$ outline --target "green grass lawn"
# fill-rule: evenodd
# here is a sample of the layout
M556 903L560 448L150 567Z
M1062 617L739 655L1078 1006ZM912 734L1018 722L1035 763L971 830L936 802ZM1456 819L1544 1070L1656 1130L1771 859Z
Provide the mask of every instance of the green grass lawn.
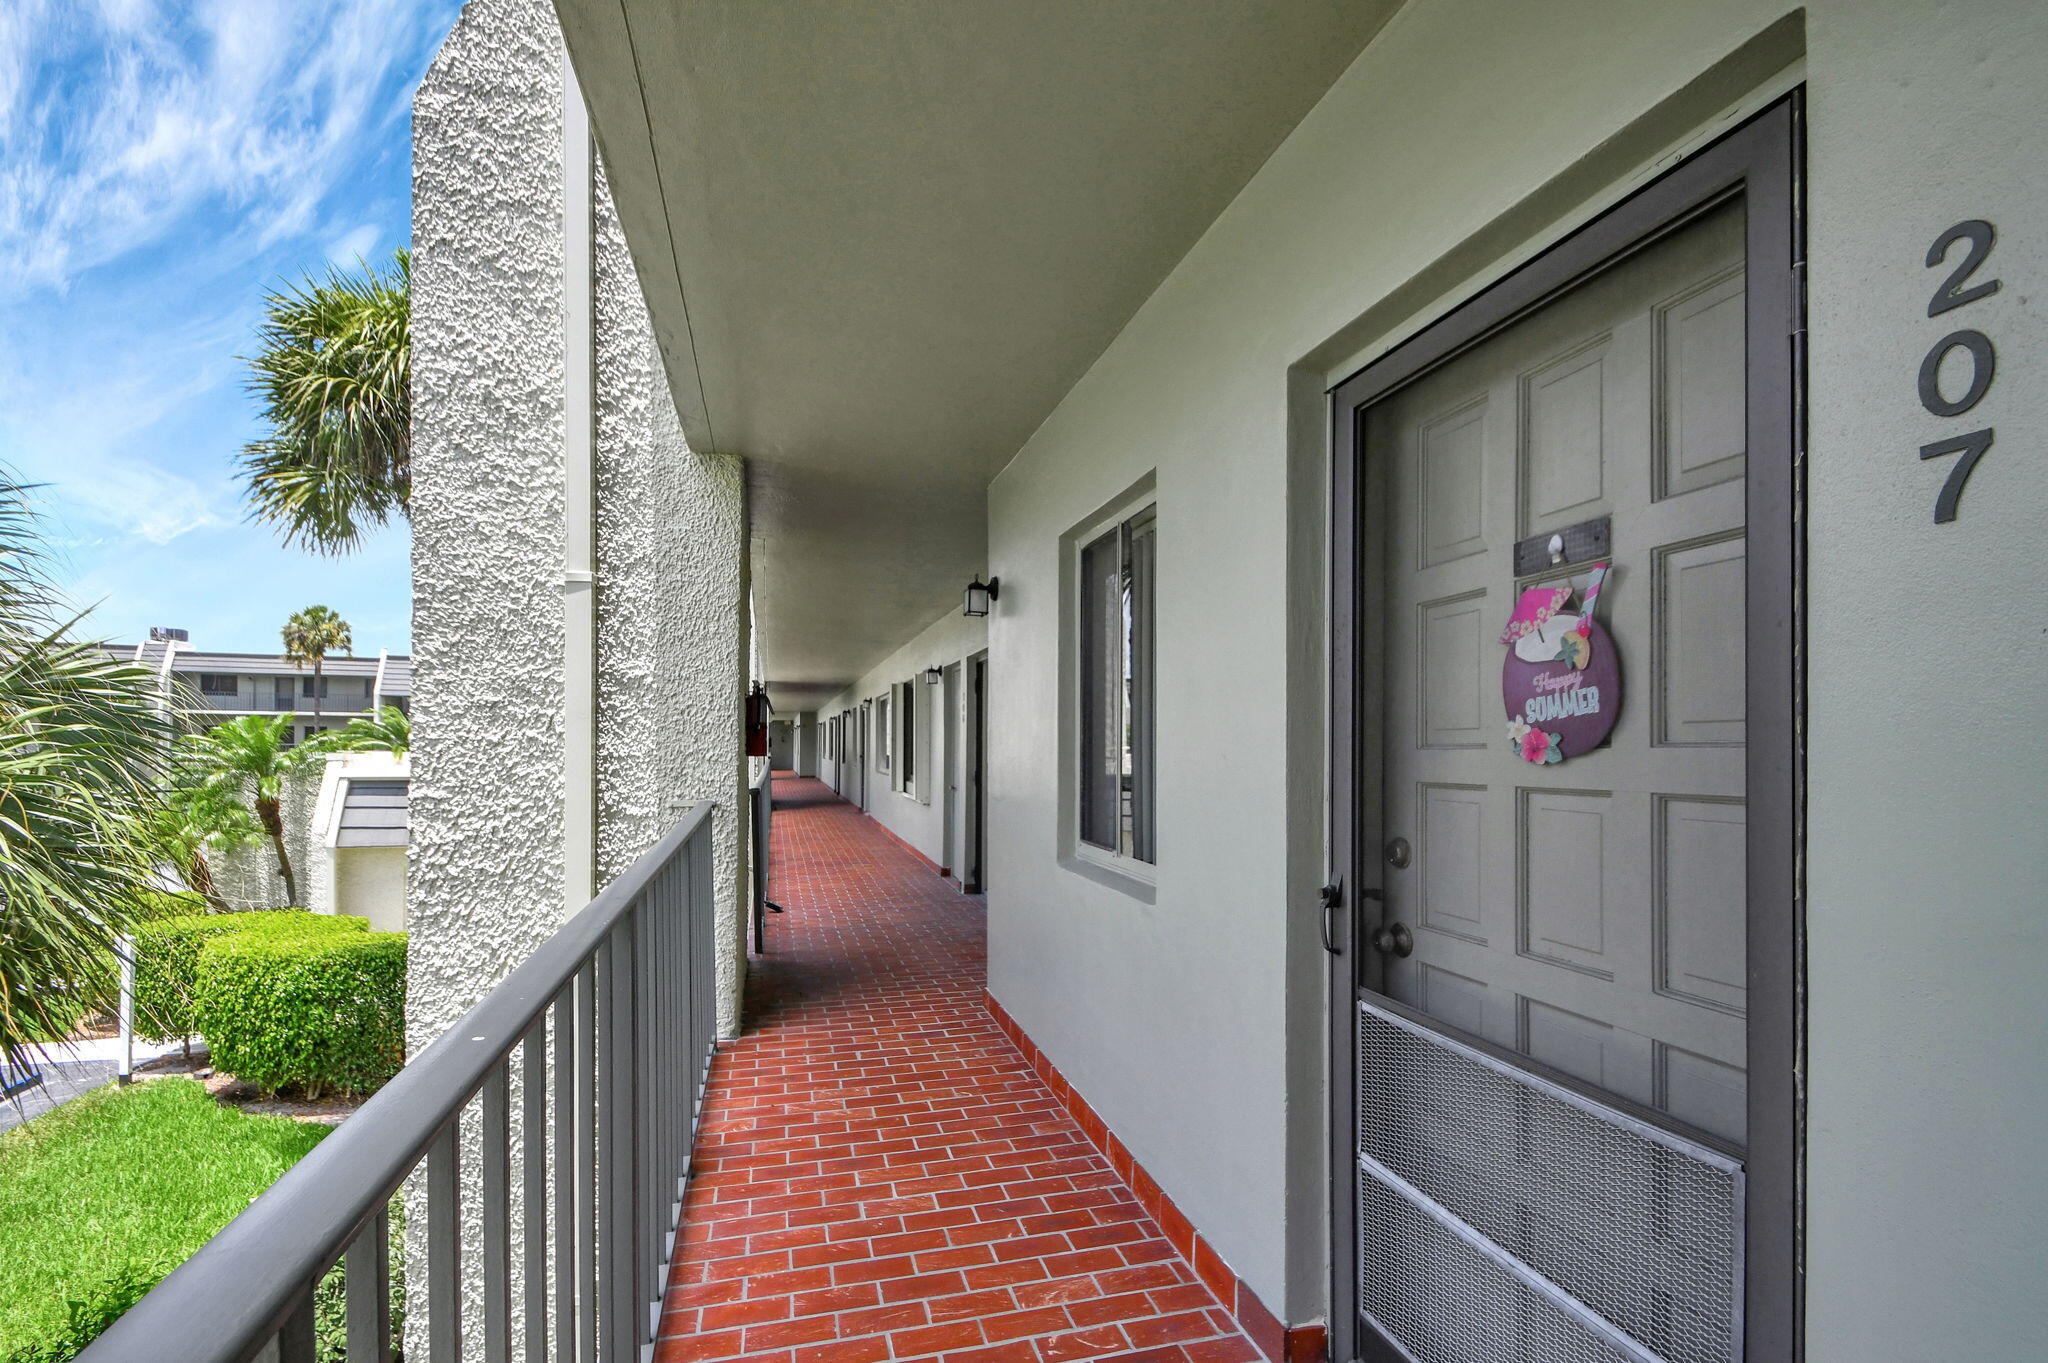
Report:
M63 1358L151 1284L196 1250L319 1141L328 1128L275 1117L250 1116L219 1104L195 1081L173 1078L95 1091L0 1136L0 1363Z

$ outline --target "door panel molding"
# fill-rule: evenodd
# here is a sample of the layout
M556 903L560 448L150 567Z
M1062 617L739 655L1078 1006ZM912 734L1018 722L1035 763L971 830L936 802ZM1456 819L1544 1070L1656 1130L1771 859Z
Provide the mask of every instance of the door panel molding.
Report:
M1803 1356L1804 888L1799 869L1804 836L1803 656L1804 600L1804 483L1797 452L1804 446L1803 127L1801 92L1795 91L1359 371L1332 390L1330 863L1345 892L1331 935L1329 1104L1332 1195L1331 1359L1394 1359L1406 1356L1359 1314L1360 1169L1356 1159L1357 1065L1356 998L1382 989L1383 958L1365 944L1376 927L1383 874L1380 773L1383 684L1377 641L1384 637L1383 547L1374 513L1385 501L1385 461L1364 458L1363 414L1369 406L1739 195L1745 206L1745 271L1683 292L1690 299L1739 277L1745 317L1746 451L1658 468L1657 497L1701 496L1717 482L1742 488L1746 520L1745 825L1747 1075L1742 1356L1749 1363L1794 1363ZM1458 1037L1570 1088L1576 1081L1475 1037ZM1660 417L1654 438L1660 462L1677 429ZM1645 1122L1668 1131L1688 1124L1644 1107ZM1656 1055L1658 1096L1671 1085L1669 1055ZM1451 1034L1455 1030L1417 1016L1418 1025Z

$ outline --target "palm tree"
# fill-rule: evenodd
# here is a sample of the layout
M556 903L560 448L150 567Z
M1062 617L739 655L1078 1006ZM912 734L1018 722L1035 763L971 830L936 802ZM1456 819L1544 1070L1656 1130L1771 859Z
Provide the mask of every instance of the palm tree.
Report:
M135 919L140 892L153 882L153 867L141 829L156 816L163 753L169 736L154 678L147 670L116 659L104 649L69 638L78 617L65 607L41 568L39 528L24 487L0 471L0 1058L18 1066L28 1043L62 1035L83 1008L106 1005L114 976L108 967L118 937Z
M270 428L268 435L243 447L239 470L253 519L272 523L287 544L298 542L320 553L339 554L355 549L363 530L409 514L410 478L409 314L410 252L400 249L386 272L365 264L355 272L331 271L325 280L288 285L268 293L248 383Z
M281 630L285 659L298 667L311 666L313 673L313 717L318 720L321 713L323 663L327 653L336 649L348 654L352 649L352 638L349 623L324 605L314 605L293 614Z
M396 706L384 705L373 713L356 717L343 727L320 736L313 743L323 751L354 752L384 751L402 758L407 752L410 744L409 716Z
M288 740L294 715L246 715L202 733L188 734L180 741L181 779L184 785L207 790L210 798L247 802L264 834L270 838L288 903L299 904L298 886L285 840L282 804L288 778L305 769L319 754L318 745L290 746Z
M263 837L262 827L245 802L218 784L199 779L174 780L149 831L159 852L188 889L204 898L214 909L225 911L232 907L218 891L209 857L247 846Z

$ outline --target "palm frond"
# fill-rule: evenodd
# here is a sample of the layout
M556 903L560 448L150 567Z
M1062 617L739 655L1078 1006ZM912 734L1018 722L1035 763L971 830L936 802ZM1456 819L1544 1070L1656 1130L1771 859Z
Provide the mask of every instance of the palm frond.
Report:
M60 1037L85 1009L106 1004L114 939L132 921L141 893L155 882L147 828L161 814L160 788L169 733L154 675L70 635L77 623L41 569L39 529L24 486L0 473L0 1054L14 1062L32 1041Z
M249 812L271 845L288 902L297 902L297 882L284 835L282 805L288 779L324 757L324 750L317 742L291 746L287 740L296 717L290 713L271 715L247 715L181 739L177 756L179 785L200 792L204 800L239 804Z
M396 706L386 705L378 708L373 714L357 716L341 728L318 735L303 745L321 752L360 752L383 751L402 757L408 752L410 744L409 716Z
M407 513L410 491L410 253L401 249L388 272L365 266L359 272L331 271L326 279L285 286L267 295L256 354L249 358L249 391L260 401L270 434L245 446L239 468L253 519L274 524L286 542L330 554L353 550L364 531Z

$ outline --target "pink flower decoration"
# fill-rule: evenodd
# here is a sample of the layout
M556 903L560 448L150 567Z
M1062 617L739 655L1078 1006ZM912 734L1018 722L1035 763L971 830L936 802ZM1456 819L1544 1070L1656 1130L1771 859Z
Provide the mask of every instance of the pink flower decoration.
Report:
M1524 760L1533 764L1542 764L1546 762L1549 747L1553 741L1553 735L1539 729L1533 728L1522 737L1521 746L1521 755Z
M1526 589L1521 595L1500 640L1503 644L1510 644L1544 624L1562 609L1572 594L1572 588L1569 584L1559 587L1539 587Z

